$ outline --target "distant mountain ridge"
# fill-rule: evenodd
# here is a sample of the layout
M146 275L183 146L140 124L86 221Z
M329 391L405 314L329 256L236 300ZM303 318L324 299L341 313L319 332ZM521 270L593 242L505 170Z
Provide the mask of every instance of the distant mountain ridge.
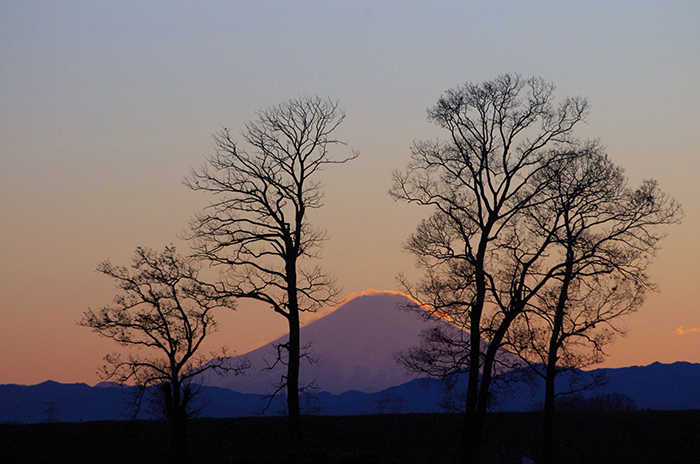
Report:
M596 370L605 373L609 381L608 385L600 387L597 391L603 393L622 392L635 400L639 408L666 410L687 409L700 409L700 364L685 362L677 362L670 364L655 362L647 366L635 366L613 369L609 368Z
M48 381L34 386L12 385L0 385L0 423L36 423L51 420L67 422L106 420L122 420L130 418L130 395L134 389L105 386L91 387L85 384L64 384ZM700 409L700 364L678 362L671 364L654 363L650 365L611 369L590 370L589 375L604 372L609 380L606 385L584 393L588 397L609 393L619 393L631 398L639 409L675 410L686 409ZM445 412L441 404L445 396L439 379L415 379L400 385L372 393L351 390L338 394L319 392L302 396L302 404L307 413L333 415ZM199 395L200 417L240 417L261 415L270 400L264 395L240 393L217 387L203 387ZM532 409L543 400L543 385L541 382L533 388L522 383L512 385L505 391L495 392L502 397L495 409L505 411L523 411ZM278 415L284 412L284 398L278 396L267 409L265 415ZM156 418L146 406L137 418L150 419ZM563 378L558 384L561 390L564 386Z

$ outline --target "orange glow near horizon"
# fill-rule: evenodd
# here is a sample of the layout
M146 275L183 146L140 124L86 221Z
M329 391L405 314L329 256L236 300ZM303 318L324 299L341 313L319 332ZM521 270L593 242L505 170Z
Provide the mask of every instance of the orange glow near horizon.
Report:
M412 296L401 291L389 290L377 290L372 288L358 292L353 292L345 296L345 298L340 302L323 311L320 311L305 320L305 323L310 323L332 313L350 301L359 297L385 294L400 295L406 298L418 306L423 308L431 314L447 322L451 322L452 320L449 316L443 313L435 311L430 305L421 302Z

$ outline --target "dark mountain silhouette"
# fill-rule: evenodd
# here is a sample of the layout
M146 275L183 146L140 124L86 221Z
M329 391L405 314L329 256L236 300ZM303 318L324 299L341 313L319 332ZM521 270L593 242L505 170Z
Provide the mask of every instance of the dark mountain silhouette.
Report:
M118 387L91 387L85 384L64 384L48 381L35 386L0 385L0 422L36 423L48 421L49 402L54 404L53 420L67 422L128 419L130 415L130 400L133 389L122 390ZM671 364L654 363L648 366L638 366L616 369L601 369L590 371L587 376L604 372L608 379L607 385L582 393L587 397L608 394L620 394L630 398L641 409L673 410L700 409L700 364L679 362ZM319 392L302 396L301 402L306 412L314 414L339 415L442 412L445 398L443 383L437 379L415 379L401 385L370 393L351 390L338 394ZM197 404L201 410L197 415L201 417L239 417L260 415L268 404L268 398L263 395L237 393L228 389L209 386L201 389ZM523 411L532 409L543 400L543 382L533 387L520 382L494 391L495 399L494 410L509 411ZM284 398L278 396L266 410L265 415L278 415L284 412ZM451 395L458 405L460 386L465 382L462 378ZM146 406L138 418L144 419L154 418ZM560 392L566 388L566 374L558 382Z
M608 384L595 391L599 393L614 393L621 392L633 398L639 408L646 409L668 410L685 409L700 409L700 363L678 362L671 364L664 364L656 362L647 366L636 366L613 369L599 369L598 371L604 373L609 380Z
M14 385L0 385L0 422L16 422L29 423L49 421L53 420L71 422L99 420L116 420L128 418L125 406L125 401L128 391L123 391L119 388L103 388L98 386L92 387L84 383L64 384L52 381L48 381L32 386Z
M595 397L621 395L631 400L638 409L667 410L700 409L700 398L697 394L700 390L700 364L684 362L665 364L656 362L647 366L635 366L620 368L604 368L576 373L576 381L580 385L597 375L603 374L605 380L603 385L577 393L581 397L591 399ZM544 394L544 382L540 379L532 385L516 383L500 391L496 390L499 410L518 411L530 409L543 402ZM557 377L556 389L559 394L570 392L569 385L574 373L566 372ZM562 398L564 402L567 397L563 394Z

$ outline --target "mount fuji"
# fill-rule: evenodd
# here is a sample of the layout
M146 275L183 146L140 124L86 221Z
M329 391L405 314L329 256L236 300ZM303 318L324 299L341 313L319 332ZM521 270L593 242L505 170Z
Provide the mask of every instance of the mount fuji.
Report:
M307 353L315 362L301 362L300 385L313 384L316 390L337 394L351 390L372 393L403 384L416 378L415 374L408 373L395 360L396 353L420 344L420 332L446 322L438 320L429 320L416 312L405 308L413 302L406 296L396 292L374 292L350 300L331 313L302 327L300 333L302 346L309 344ZM276 360L277 353L276 346L287 341L287 335L250 352L230 359L232 365L242 359L248 359L253 367L243 376L209 376L203 384L228 389L241 393L265 394L273 392L286 372L286 366L279 363L272 369L267 368Z

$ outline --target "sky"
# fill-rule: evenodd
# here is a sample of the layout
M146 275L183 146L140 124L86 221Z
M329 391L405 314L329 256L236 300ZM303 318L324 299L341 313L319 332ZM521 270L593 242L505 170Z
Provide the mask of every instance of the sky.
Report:
M98 383L97 368L115 345L77 324L85 310L108 305L116 293L114 283L94 270L107 257L115 264L128 264L137 245L160 250L172 242L186 255L189 244L181 239L193 214L207 204L207 195L186 189L181 180L213 153L212 134L227 126L237 134L258 110L306 94L338 99L347 116L336 135L361 155L349 164L330 167L319 176L325 191L325 206L310 218L328 233L321 264L336 276L345 297L371 289L396 291L399 271L417 280L413 259L400 246L430 210L394 202L388 195L392 171L406 167L413 142L446 135L426 120L426 110L447 90L470 82L481 83L505 72L540 77L557 84L556 97L584 96L592 107L587 123L576 130L577 137L600 139L613 162L623 166L632 186L650 177L684 206L683 224L670 228L649 274L659 287L638 312L624 320L628 334L610 346L603 368L679 361L700 362L700 248L697 236L700 224L700 3L695 1L407 1L148 1L7 1L0 4L0 383L33 384L46 381ZM237 311L219 312L220 330L210 338L208 350L224 345L241 355L284 334L286 321L265 307L242 302Z

